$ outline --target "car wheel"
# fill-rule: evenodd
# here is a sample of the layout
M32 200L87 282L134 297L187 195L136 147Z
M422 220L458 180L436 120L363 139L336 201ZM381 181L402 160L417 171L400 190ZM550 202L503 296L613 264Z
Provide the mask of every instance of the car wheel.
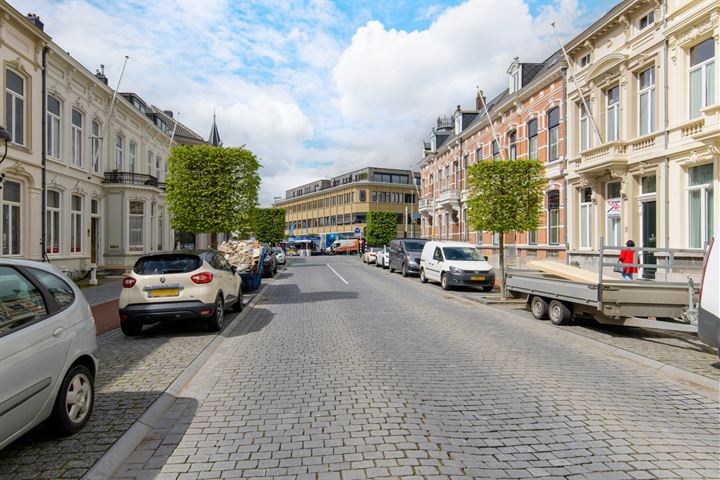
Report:
M493 291L494 286L490 285L488 286L484 286L482 287L482 291L488 293Z
M404 262L401 267L401 273L403 277L408 277L408 273L406 264Z
M208 319L207 323L209 331L219 331L223 328L224 320L224 303L221 297L218 297L215 303L215 310L212 318Z
M563 325L569 323L572 316L570 309L563 303L557 300L552 300L549 305L548 310L548 315L551 321L555 325Z
M450 286L448 282L448 278L447 274L443 273L441 275L441 287L445 290L450 290Z
M142 330L142 322L135 320L121 320L120 324L121 330L125 336L136 336L140 334Z
M243 308L243 300L242 287L240 286L238 290L237 300L233 305L232 310L235 312L241 312Z
M542 320L547 318L548 310L548 304L546 300L539 296L533 296L530 302L530 309L532 314L535 319Z
M395 269L393 268L391 263L390 262L389 267L390 273L394 273L395 271Z
M81 430L90 418L94 404L95 393L93 376L90 370L84 365L75 365L66 374L56 398L50 420L53 430L62 435L71 435Z
M421 283L427 283L428 281L423 268L421 268L420 271L420 279ZM392 269L391 270L392 272Z

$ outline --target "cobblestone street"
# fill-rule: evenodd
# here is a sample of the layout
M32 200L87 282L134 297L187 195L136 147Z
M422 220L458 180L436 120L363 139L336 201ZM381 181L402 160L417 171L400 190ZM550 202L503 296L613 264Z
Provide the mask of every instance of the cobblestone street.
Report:
M448 297L441 289L362 265L356 258L319 258L295 259L238 327L226 339L156 427L116 474L117 478L285 478L289 479L424 478L569 478L573 479L718 478L719 404L650 370L612 357L541 322L533 322L506 311Z

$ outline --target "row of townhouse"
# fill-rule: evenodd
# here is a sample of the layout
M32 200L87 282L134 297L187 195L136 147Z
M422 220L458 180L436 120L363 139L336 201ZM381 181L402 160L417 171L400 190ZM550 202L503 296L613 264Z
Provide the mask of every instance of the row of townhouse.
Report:
M474 109L457 108L451 116L439 118L429 140L424 142L424 159L420 162L422 231L425 237L466 240L481 245L490 253L496 250L500 238L491 232L474 232L467 222L466 167L477 161L501 158L529 158L544 161L548 180L539 230L506 234L510 262L521 267L528 260L553 257L596 269L600 245L619 246L631 238L638 246L687 249L683 261L697 264L719 218L720 200L714 193L720 188L720 83L715 72L718 63L720 34L720 4L714 0L625 0L564 46L568 61L561 49L542 63L522 63L516 58L507 71L509 87L487 103L478 91Z
M114 94L103 72L92 73L51 40L38 16L22 14L0 0L0 54L2 74L4 125L11 138L7 145L7 156L0 165L2 175L0 236L3 256L46 260L65 268L72 275L83 274L91 264L123 267L131 264L143 253L173 249L174 240L168 217L164 182L170 145L204 143L203 138L174 120L172 112L160 110L133 93Z

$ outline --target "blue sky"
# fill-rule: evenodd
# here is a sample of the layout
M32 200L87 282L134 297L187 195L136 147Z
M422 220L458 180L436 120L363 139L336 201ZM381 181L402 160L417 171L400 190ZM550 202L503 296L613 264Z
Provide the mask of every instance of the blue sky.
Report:
M207 137L215 109L220 133L225 145L245 145L259 155L263 165L261 201L265 206L292 186L370 164L406 168L420 160L422 143L437 116L451 112L457 105L472 106L477 85L492 97L506 85L505 71L515 55L528 62L541 61L558 48L549 24L555 21L565 42L615 5L609 1L558 0L380 1L277 0L269 1L200 0L111 1L89 0L10 0L23 13L39 13L47 31L57 43L92 71L104 63L112 86L116 84L124 55L131 56L120 90L136 92L152 104L178 112L181 121Z

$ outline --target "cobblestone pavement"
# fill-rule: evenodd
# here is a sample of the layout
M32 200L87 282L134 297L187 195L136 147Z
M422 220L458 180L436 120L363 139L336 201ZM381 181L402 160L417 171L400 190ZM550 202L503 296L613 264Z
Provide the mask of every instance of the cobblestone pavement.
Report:
M195 322L189 321L171 324L146 327L142 336L130 338L126 337L117 329L98 337L100 367L97 377L96 400L92 417L84 429L71 437L58 439L41 424L17 441L0 452L0 480L79 478L118 440L155 400L195 358L216 335L207 331ZM228 320L232 317L229 311L226 315Z
M297 259L214 354L157 426L116 474L117 478L195 479L200 478L352 479L369 478L562 478L573 479L718 478L719 409L717 404L653 372L612 358L582 342L558 339L556 329L472 302L447 300L442 290L370 269L350 257ZM350 283L345 286L326 263Z

